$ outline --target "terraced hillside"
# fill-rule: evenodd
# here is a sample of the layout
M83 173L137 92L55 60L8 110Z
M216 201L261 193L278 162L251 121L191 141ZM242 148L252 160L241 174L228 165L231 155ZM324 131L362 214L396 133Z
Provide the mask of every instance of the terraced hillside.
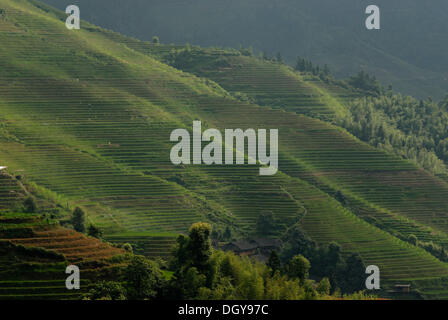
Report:
M176 63L176 47L150 44L126 38L84 22L80 31L69 31L64 27L65 15L35 1L19 0L0 0L0 7L3 13L0 17L0 127L0 159L12 174L20 174L53 197L70 206L79 205L86 209L89 221L104 229L108 239L118 242L133 242L145 254L166 256L175 234L186 231L190 224L199 220L211 221L217 229L230 225L235 237L250 235L261 211L269 209L284 226L300 223L311 237L320 243L335 241L342 245L344 252L359 252L366 262L380 266L383 283L389 285L397 281L426 280L448 276L448 266L423 250L400 240L397 233L416 233L439 243L447 243L448 184L408 162L377 150L327 122L346 113L343 102L357 93L295 73L286 67L245 56L233 51L195 49ZM200 118L205 128L279 128L280 162L279 174L271 177L260 176L258 166L173 166L170 161L170 132L177 128L191 129L192 121ZM85 239L67 231L46 229L27 238L13 238L16 243L30 244L29 238L43 246L64 252L76 261L93 243L84 243ZM80 246L79 250L47 239L52 236L65 243L68 238ZM98 244L100 250L91 251L107 257L109 251ZM339 202L335 196L339 190L348 202Z
M48 218L43 218L41 214L31 213L10 213L11 208L19 208L24 196L29 192L18 180L2 172L0 176L0 186L1 192L0 205L2 209L0 213L0 300L11 299L77 299L87 292L91 284L101 279L106 279L112 275L116 276L120 268L126 261L124 250L113 247L97 239L88 237L72 230L60 227L58 222ZM70 291L66 289L65 282L67 276L65 272L66 267L71 264L75 264L82 270L81 281L81 290ZM38 204L43 204L42 199Z
M289 152L297 148L299 153L289 155L306 162L305 169L293 164L290 159L283 160L283 171L299 177L317 186L328 193L333 195L342 190L346 201L361 215L385 220L385 224L397 223L396 230L405 233L419 232L419 224L427 225L445 234L447 223L446 217L447 207L444 199L447 186L445 182L403 161L377 153L373 153L354 143L344 134L336 133L342 138L338 139L333 135L319 132L317 137L304 136L285 148ZM316 77L293 72L289 67L236 54L219 54L220 50L195 48L189 52L180 51L176 54L149 44L134 43L129 44L138 51L158 56L162 61L169 61L183 70L214 81L235 96L254 101L259 105L311 116L315 118L331 120L343 118L348 111L344 104L360 94L330 81L325 82ZM446 239L444 235L437 239L421 234L422 240L433 240L446 245ZM313 156L305 149L314 143ZM411 226L410 230L402 230L406 223ZM342 145L331 145L333 139ZM289 166L297 167L291 172ZM317 139L321 142L316 145Z

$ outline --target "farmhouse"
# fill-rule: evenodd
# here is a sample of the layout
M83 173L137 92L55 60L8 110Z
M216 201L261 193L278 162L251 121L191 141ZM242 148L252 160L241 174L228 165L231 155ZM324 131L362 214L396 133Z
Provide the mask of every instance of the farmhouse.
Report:
M281 241L277 239L271 239L260 238L256 239L246 240L241 240L228 243L221 248L226 251L232 251L237 254L241 256L254 256L258 254L265 255L269 255L272 251L280 249L281 245Z
M399 293L410 293L411 284L396 284L394 287L394 292Z
M241 256L251 256L256 254L258 246L255 243L244 240L239 240L241 241L237 241L229 243L223 246L224 251L232 251L237 254Z

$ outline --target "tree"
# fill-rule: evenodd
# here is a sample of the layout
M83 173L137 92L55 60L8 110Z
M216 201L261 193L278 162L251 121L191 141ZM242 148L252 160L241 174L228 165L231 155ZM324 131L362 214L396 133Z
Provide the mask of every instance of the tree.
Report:
M361 257L357 254L352 254L347 258L346 263L346 268L344 272L339 277L338 282L343 293L351 293L359 291L363 289L365 284L365 273L366 267Z
M410 234L408 237L408 242L416 246L417 246L418 242L418 239L414 234Z
M282 62L283 64L283 59L281 54L279 51L276 55L276 61L281 64Z
M183 293L186 298L195 298L198 294L198 292L201 287L205 287L206 283L206 276L198 272L197 268L193 267L191 267L186 271L184 281L185 282L184 293Z
M154 36L152 39L152 43L155 44L160 44L160 40L158 36Z
M296 65L295 68L296 71L300 71L302 72L306 71L306 63L305 59L302 58L298 56L297 59Z
M35 213L37 210L37 206L33 197L30 196L26 198L24 202L24 208L25 212L30 213Z
M319 283L316 289L319 294L322 295L329 295L330 293L331 287L329 279L326 277L324 277Z
M230 240L232 236L231 229L230 230L229 226L227 226L223 235L224 239L226 240Z
M129 300L142 300L154 298L162 287L163 281L163 274L156 263L141 256L135 256L125 271L125 276L127 295Z
M133 248L131 244L129 243L124 243L122 246L122 248L126 251L130 253L133 253Z
M200 271L204 271L207 264L212 253L212 245L210 235L211 237L212 229L211 224L199 222L194 224L190 227L189 234L188 249L189 255L192 261L192 265Z
M299 226L295 225L288 229L282 238L284 244L283 249L281 253L282 261L286 262L290 260L298 253L310 259L316 254L317 248L317 244L307 236L303 230Z
M287 266L287 271L288 275L292 278L298 278L302 284L308 278L309 274L310 267L310 263L308 259L301 255L297 255L291 259Z
M268 235L272 233L275 228L274 216L272 211L262 211L257 220L257 224L256 229L257 227L257 232L263 235Z
M274 250L275 251L271 251L271 252L267 265L271 270L273 276L276 272L281 270L281 262L279 257L276 251Z
M94 285L87 295L87 298L91 300L126 300L126 291L123 287L119 282L113 282L101 281Z
M99 239L102 238L103 234L102 230L99 228L92 224L88 226L88 235Z
M262 53L262 58L265 60L269 60L270 59L268 55L264 50ZM448 101L448 98L447 99Z
M75 230L78 232L82 232L83 234L85 231L85 214L83 210L81 208L77 207L76 207L74 211L73 210L72 223L73 225Z
M335 197L337 201L341 203L342 205L346 205L347 203L346 199L342 192L339 189L336 193Z

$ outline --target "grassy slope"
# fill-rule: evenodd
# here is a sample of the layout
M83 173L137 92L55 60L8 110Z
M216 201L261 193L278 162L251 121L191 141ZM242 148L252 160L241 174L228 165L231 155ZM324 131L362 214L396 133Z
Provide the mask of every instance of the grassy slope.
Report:
M436 223L446 215L448 186L442 182L406 162L377 151L335 127L295 112L314 116L316 105L320 113L330 117L345 112L337 102L350 93L333 94L335 89L300 78L289 71L269 64L258 66L258 60L230 55L228 59L242 67L218 71L223 77L200 72L220 84L181 72L161 63L146 53L146 44L131 40L119 41L123 38L85 23L81 31L67 31L62 21L64 16L52 11L46 12L25 1L0 0L0 7L6 9L6 15L0 22L0 37L3 44L0 48L0 106L2 110L3 137L0 142L0 157L13 173L21 169L29 180L52 192L55 197L71 204L82 204L88 210L90 220L104 227L109 235L116 237L132 232L132 237L182 232L191 222L204 219L220 224L230 224L241 232L250 231L260 210L270 209L286 224L294 223L299 215L306 213L302 222L311 237L322 243L337 241L348 251L359 251L367 263L380 265L384 280L424 279L448 275L448 267L423 251L409 245L365 222L330 196L332 189L340 190L379 215L400 216L439 229L442 237L447 225ZM193 120L199 118L209 127L226 128L280 128L280 173L273 177L259 177L257 168L248 166L174 167L169 163L169 135L172 129L182 127L190 128ZM245 82L255 92L262 107L238 101L231 96L232 84L240 85L236 91L245 91ZM275 106L270 97L274 91L287 96L273 98L284 104L284 110L269 108ZM404 178L418 185L403 184Z

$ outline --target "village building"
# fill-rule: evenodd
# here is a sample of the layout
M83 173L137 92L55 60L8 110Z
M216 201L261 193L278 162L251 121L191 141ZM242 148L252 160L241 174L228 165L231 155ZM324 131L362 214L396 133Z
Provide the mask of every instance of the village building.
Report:
M232 251L236 254L242 256L258 256L269 255L273 251L277 250L278 251L281 247L281 241L277 239L256 238L258 239L242 240L235 241L225 244L222 248L223 250L228 251Z

